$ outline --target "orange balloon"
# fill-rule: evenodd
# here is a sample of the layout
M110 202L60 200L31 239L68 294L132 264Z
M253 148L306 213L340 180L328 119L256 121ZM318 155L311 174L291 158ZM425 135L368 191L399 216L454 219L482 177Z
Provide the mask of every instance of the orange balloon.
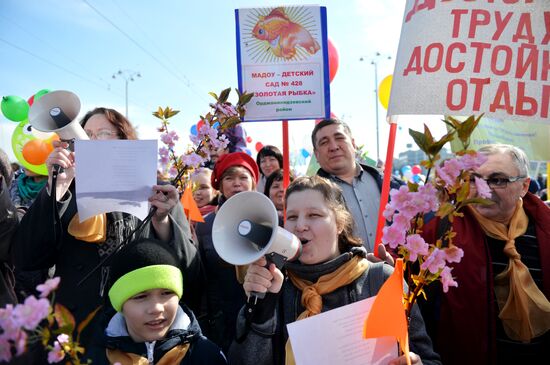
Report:
M31 140L24 145L22 151L22 155L25 160L31 164L35 165L39 165L44 164L48 156L53 150L52 144L44 141L35 139L36 140Z

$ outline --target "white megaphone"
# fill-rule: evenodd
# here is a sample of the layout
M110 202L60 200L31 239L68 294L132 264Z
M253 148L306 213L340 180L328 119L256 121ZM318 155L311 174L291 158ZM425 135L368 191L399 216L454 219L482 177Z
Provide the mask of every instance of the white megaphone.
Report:
M62 90L50 92L44 95L38 100L33 103L29 110L29 122L33 128L43 132L55 132L61 140L67 141L76 140L88 140L88 137L82 126L75 120L80 111L81 104L77 95L71 92Z
M278 226L279 218L275 207L271 200L263 194L256 192L249 191L239 193L227 200L216 214L213 224L212 233L213 244L216 251L223 260L234 265L247 265L264 256L270 261L275 263L280 269L286 261L296 260L300 255L302 246L300 241L295 235Z

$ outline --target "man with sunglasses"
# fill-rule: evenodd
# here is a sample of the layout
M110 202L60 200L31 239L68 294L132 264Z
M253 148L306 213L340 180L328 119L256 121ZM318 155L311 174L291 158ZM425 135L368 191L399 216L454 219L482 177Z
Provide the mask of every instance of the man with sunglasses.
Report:
M440 353L443 364L536 364L550 346L550 209L536 196L528 192L529 182L528 172L529 162L524 152L515 146L499 144L483 146L477 151L486 156L487 160L474 174L473 180L480 178L486 181L491 190L491 204L485 205L478 204L462 211L464 216L453 219L453 229L457 234L453 242L464 250L462 261L454 266L452 273L459 286L442 295L439 288L428 294L428 302L423 304L423 314L436 351ZM433 220L425 227L424 236L432 242L446 229L447 222ZM470 184L471 195L476 196L475 184Z

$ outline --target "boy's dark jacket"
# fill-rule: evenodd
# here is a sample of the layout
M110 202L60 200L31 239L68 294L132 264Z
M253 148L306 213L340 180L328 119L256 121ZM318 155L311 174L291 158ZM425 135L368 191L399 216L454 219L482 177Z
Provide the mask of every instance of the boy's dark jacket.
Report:
M154 348L154 365L170 350L175 347L190 342L190 346L180 365L226 365L227 361L218 346L213 343L203 336L199 325L192 311L180 304L181 306L172 327L167 333L164 339L156 341ZM101 344L104 349L116 349L128 353L137 354L147 359L147 348L145 343L135 343L128 334L124 320L121 314L117 313L111 319L107 328L104 332ZM101 351L94 351L95 355L92 359L92 364L109 364L105 350Z

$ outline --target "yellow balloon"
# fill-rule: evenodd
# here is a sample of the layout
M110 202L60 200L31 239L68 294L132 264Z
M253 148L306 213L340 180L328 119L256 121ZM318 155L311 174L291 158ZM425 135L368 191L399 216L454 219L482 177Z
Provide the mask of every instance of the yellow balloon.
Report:
M378 97L380 102L383 106L386 110L387 109L389 104L390 96L392 81L393 76L391 75L387 75L381 82L378 89Z

